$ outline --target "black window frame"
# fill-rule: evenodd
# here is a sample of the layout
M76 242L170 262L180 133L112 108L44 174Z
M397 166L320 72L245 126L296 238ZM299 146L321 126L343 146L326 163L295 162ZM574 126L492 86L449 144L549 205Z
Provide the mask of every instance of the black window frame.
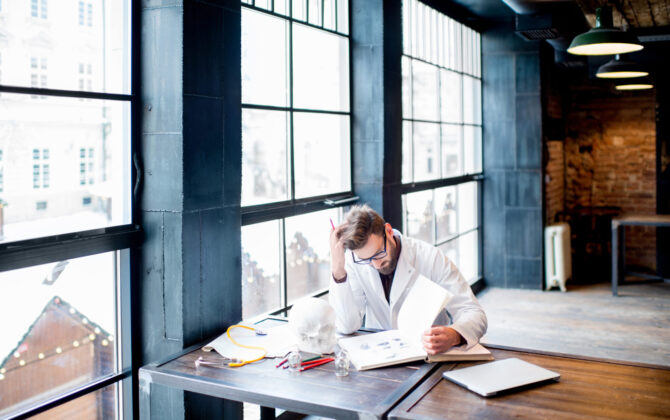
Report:
M141 76L140 72L141 52L141 2L137 0L127 0L130 11L130 94L125 94L30 87L0 84L0 93L28 95L32 98L41 97L56 97L118 101L130 104L130 120L131 186L131 223L120 225L11 242L0 243L0 271L6 271L103 253L118 251L121 263L119 272L121 311L117 316L120 320L123 345L119 357L127 367L123 367L118 371L95 379L82 386L68 389L56 396L10 414L12 418L19 419L31 417L111 385L124 383L121 410L125 417L134 417L139 413L138 408L137 374L139 369L140 352L137 347L139 330L138 323L132 315L138 313L138 294L136 282L131 281L131 275L134 271L136 254L133 249L141 244L143 233L139 224L141 215L139 203L141 180L139 175L141 158L140 148L141 130ZM42 0L38 2L38 16L33 19L46 19L40 16L42 4L48 4Z
M347 34L324 27L324 0L316 0L320 4L321 16L321 26L309 22L309 15L310 0L305 1L305 21L293 17L291 0L287 0L287 15L276 12L274 0L268 0L269 8L258 7L255 0L242 0L241 7L263 13L283 19L288 23L288 46L287 51L289 63L289 103L287 107L277 106L271 106L241 103L241 110L250 109L283 111L289 113L291 124L288 141L291 154L289 158L290 168L290 199L264 204L241 206L241 227L264 222L277 221L281 223L280 247L284 262L287 251L286 238L285 219L290 217L343 207L355 203L360 198L354 194L353 141L352 107L354 95L352 77L351 16L352 11L351 1L347 1ZM349 172L350 185L348 191L296 199L295 190L293 136L293 115L297 112L302 112L338 115L345 115L349 117L349 141L350 159ZM293 106L293 68L292 64L293 52L293 23L325 31L348 39L349 45L349 66L347 70L349 74L349 111L329 111L314 109L297 108ZM263 315L286 315L291 306L288 302L288 284L286 263L282 267L281 275L282 287L281 306ZM310 296L317 297L327 294L327 289L321 289L313 292ZM339 14L337 10L340 1L335 1L335 28L338 28L338 22Z
M405 231L406 212L404 206L406 195L417 192L430 191L441 188L455 186L472 182L476 182L477 192L477 227L460 232L445 238L438 238L434 231L433 245L440 246L459 238L474 231L478 231L478 275L472 280L471 285L483 279L482 269L483 265L483 239L482 230L483 226L482 213L482 183L484 179L483 163L479 172L422 181L414 181L414 166L412 162L412 182L401 182L400 191L403 204L402 219ZM480 80L480 110L483 110L483 78L481 62L482 51L480 38L478 76L464 71L463 56L464 58L462 31L461 34L461 48L459 60L460 68L452 68L408 54L404 47L405 36L403 34L403 44L401 57L410 60L410 66L412 61L418 61L437 68L438 72L444 70L458 74L461 78L461 119L460 123L443 122L440 117L435 121L410 118L401 117L403 122L435 123L439 125L439 140L440 146L439 159L442 159L441 151L442 145L442 125L460 126L461 132L461 143L464 143L464 129L468 126L481 128L481 143L480 158L483 159L483 117L479 124L465 123L462 113L463 109L463 77L470 77ZM461 25L481 35L481 31L465 23L460 19L447 12L420 0L403 0L403 8L410 1L423 4L424 7L430 8ZM441 77L438 77L438 92L441 92ZM403 142L406 141L403 129ZM412 144L412 150L415 144L411 138ZM403 18L403 33L405 20ZM440 105L437 112L441 112ZM433 231L435 226L433 221ZM462 165L466 164L463 160Z

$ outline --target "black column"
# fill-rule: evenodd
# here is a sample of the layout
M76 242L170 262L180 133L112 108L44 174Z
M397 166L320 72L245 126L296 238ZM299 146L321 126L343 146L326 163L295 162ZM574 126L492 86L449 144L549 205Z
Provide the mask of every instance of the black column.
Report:
M401 101L402 87L401 63L402 39L401 1L365 0L351 0L351 31L352 129L354 192L361 197L361 203L367 203L381 213L386 220L396 227L402 227L400 185L401 181L402 141Z
M140 301L142 324L141 344L143 363L154 361L224 331L226 327L241 318L240 206L241 151L240 2L232 0L206 1L186 0L182 2L147 1L142 11L142 77L144 110L142 144L144 189L142 195L142 222L147 236L141 252ZM165 388L152 389L151 413L157 418L241 418L241 405Z

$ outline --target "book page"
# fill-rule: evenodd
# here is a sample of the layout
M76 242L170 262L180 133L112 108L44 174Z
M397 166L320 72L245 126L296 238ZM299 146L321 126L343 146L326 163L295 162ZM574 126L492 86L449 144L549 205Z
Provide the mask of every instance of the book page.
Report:
M420 337L423 331L431 327L433 322L440 312L453 297L452 293L422 275L419 275L404 301L399 311L397 321L398 329L404 332L407 337Z
M421 359L427 355L421 346L421 343L413 342L407 339L401 331L397 330L390 330L371 334L367 334L339 340L339 346L347 351L350 359L354 364L358 370L370 369L371 368Z

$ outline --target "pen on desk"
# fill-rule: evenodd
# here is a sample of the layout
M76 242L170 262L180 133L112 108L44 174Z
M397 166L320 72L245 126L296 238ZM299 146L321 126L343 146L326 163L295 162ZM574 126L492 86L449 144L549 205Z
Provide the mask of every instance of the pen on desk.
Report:
M320 361L316 361L300 369L301 372L306 370L326 364L331 362L335 359L330 358L329 359L325 359Z
M332 218L330 218L330 222L332 227L332 230L335 230L335 228L334 224L332 220Z

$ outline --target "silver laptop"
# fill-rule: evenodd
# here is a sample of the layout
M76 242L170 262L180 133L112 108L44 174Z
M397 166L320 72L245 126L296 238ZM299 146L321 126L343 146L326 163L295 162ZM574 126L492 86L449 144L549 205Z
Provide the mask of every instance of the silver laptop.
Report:
M443 377L485 397L491 396L503 391L549 380L556 380L560 379L560 374L516 358L510 358L456 370L444 372Z

